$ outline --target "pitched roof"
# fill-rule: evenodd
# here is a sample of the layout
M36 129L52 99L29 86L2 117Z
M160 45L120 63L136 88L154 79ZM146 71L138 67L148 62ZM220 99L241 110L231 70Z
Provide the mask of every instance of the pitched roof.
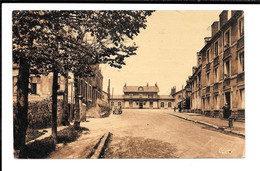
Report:
M123 92L159 92L159 90L158 86L124 86L123 88Z
M122 95L115 95L111 96L111 99L123 99L125 97Z
M175 99L170 95L159 95L159 99Z

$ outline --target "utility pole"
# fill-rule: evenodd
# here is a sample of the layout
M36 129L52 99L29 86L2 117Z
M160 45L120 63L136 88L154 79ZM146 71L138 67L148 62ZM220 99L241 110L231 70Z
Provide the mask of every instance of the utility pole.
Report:
M184 103L183 98L183 84L182 86L182 101L181 106L182 110L184 105L182 104Z
M107 91L108 95L108 106L111 107L110 102L110 78L108 81L108 87Z

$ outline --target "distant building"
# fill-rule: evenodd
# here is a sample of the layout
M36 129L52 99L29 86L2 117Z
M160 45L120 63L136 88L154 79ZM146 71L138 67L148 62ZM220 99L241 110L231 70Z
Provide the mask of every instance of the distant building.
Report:
M222 107L227 103L231 111L231 116L240 119L244 119L245 115L245 87L244 74L245 70L244 63L244 11L232 11L229 19L228 15L230 11L223 10L219 16L219 21L214 22L211 26L212 30L212 34L211 38L205 38L205 45L197 55L198 64L194 69L193 74L190 80L192 89L191 102L191 109L196 112L200 112L206 115L220 117L224 117L222 110Z
M183 112L184 111L189 112L190 110L190 101L191 91L189 82L187 79L187 83L184 88L176 92L176 87L174 87L172 88L172 92L171 94L172 96L175 100L174 104L173 104L175 108L181 108Z
M122 108L129 109L171 109L174 107L173 104L175 100L171 95L158 95L159 89L158 85L156 83L155 86L149 86L148 84L145 86L127 86L126 83L123 89L124 95L111 95L110 102L111 107L114 106L121 106Z

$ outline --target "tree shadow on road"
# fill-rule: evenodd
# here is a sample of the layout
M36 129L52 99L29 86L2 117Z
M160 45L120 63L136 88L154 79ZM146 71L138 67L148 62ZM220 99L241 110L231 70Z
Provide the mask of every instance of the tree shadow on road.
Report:
M41 140L37 140L27 145L21 154L20 158L31 159L40 159L45 158L49 156L51 152L55 151L56 147L56 145L55 145L52 137L48 137ZM58 137L57 142L58 140L58 144L61 143L65 144L70 143L77 140L83 132L88 133L89 131L89 129L84 127L79 127L81 128L76 129L72 126L70 126L62 130L57 132Z
M117 137L113 135L112 135L109 142L108 143L107 147L101 157L104 158L122 158L126 159L135 158L152 158L156 159L161 158L178 158L177 154L177 150L175 146L172 144L158 140L152 139L146 139L142 137L128 137L130 136L122 137Z

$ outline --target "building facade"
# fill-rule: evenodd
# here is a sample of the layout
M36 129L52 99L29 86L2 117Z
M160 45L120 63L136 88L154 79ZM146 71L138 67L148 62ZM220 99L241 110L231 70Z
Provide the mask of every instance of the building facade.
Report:
M191 90L189 80L187 80L186 83L185 87L180 90L176 92L176 87L173 87L171 91L171 94L172 96L175 100L173 104L174 106L174 108L179 109L181 108L182 111L190 112L190 104Z
M94 72L93 77L83 77L79 78L79 85L78 87L79 95L80 113L83 118L87 111L90 107L94 107L98 105L107 107L109 106L108 101L108 94L102 90L103 88L103 77L99 68L98 64L92 67ZM50 73L47 75L42 74L39 76L30 75L29 82L29 88L28 101L34 101L51 100L52 90L53 75L54 74ZM73 120L74 116L75 93L74 80L74 74L69 72L68 75L68 79L60 75L58 77L58 99L62 100L66 97L64 95L67 86L68 103L70 119ZM13 63L13 101L15 102L17 99L17 79L19 72L19 66Z
M244 119L245 115L245 87L244 74L245 70L244 63L244 15L243 11L229 11L223 10L219 16L219 21L215 21L211 26L212 32L212 36L208 38L205 38L205 45L197 55L198 62L194 70L190 80L192 89L191 102L191 109L196 112L200 112L206 115L214 116L224 118L222 107L226 104L228 105L231 111L231 116L235 118Z
M120 106L125 109L170 109L175 108L173 104L175 100L171 95L158 95L159 89L158 85L156 83L155 86L149 86L148 84L145 86L127 86L126 83L123 89L123 95L112 95L110 99L110 101L111 107L116 106Z

